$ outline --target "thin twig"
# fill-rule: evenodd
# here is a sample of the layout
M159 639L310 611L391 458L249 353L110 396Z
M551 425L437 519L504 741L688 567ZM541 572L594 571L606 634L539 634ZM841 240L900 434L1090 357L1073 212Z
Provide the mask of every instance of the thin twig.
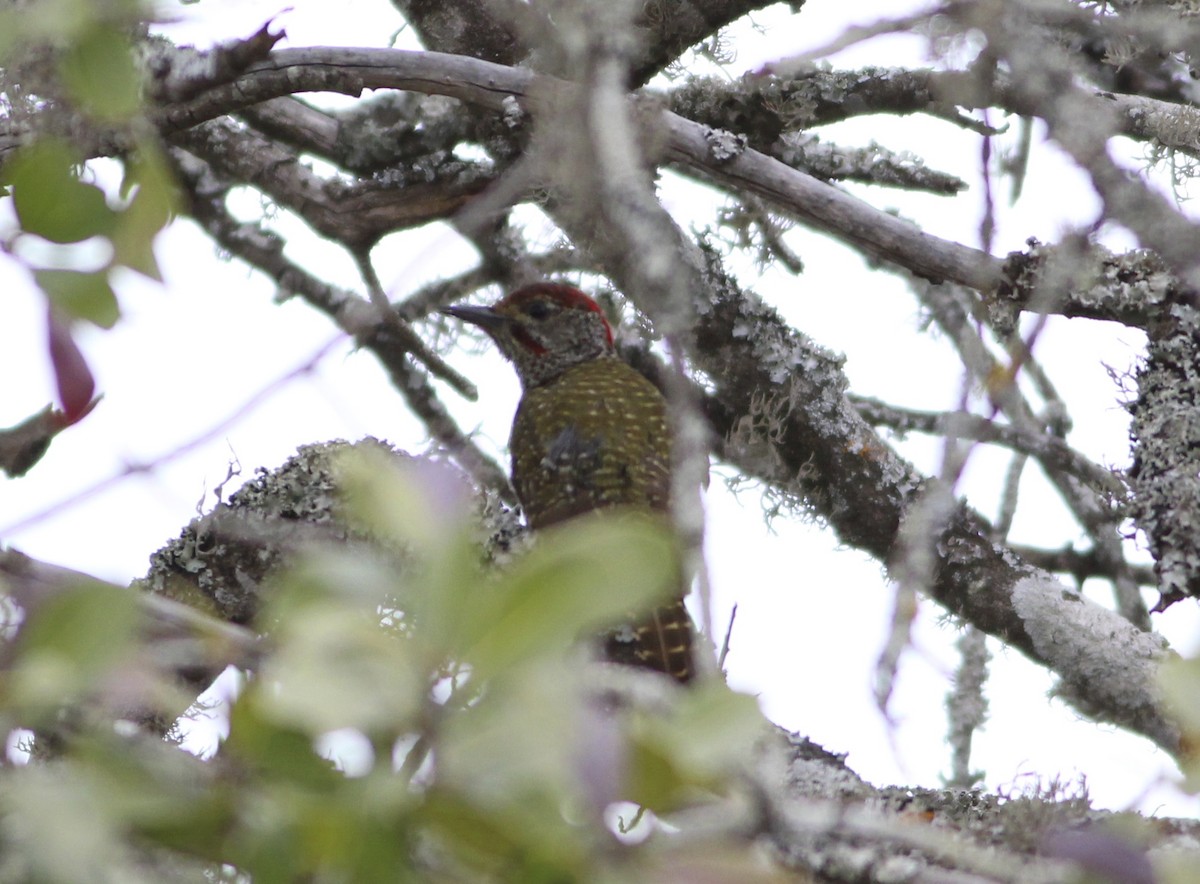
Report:
M255 411L274 395L300 377L314 371L321 360L338 346L347 343L346 336L339 334L328 341L301 364L281 375L261 388L226 417L199 434L170 450L143 462L130 462L121 470L11 524L0 529L0 536L9 536L29 528L82 503L108 490L132 476L150 474L224 434L227 430Z
M1124 483L1113 470L1100 466L1073 449L1061 438L1046 432L1034 432L965 412L931 412L902 408L871 398L851 396L851 400L861 415L872 425L889 427L902 433L911 431L940 435L949 433L978 442L1001 445L1033 457L1050 468L1071 474L1106 494L1124 494Z
M738 604L734 603L731 610L724 637L718 657L718 670L723 672L725 668L725 662L730 649L732 632L733 631L738 609Z

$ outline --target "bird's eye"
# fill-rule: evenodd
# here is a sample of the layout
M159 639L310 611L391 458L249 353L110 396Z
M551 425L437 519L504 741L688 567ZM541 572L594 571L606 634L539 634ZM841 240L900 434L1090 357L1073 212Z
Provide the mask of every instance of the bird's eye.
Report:
M525 313L531 318L537 320L543 320L549 317L552 311L549 305L543 301L531 301L525 308Z

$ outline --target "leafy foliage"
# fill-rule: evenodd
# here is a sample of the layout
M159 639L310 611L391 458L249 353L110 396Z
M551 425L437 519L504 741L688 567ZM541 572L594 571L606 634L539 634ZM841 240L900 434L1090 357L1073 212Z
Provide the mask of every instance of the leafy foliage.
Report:
M57 381L62 417L40 427L38 437L12 442L0 432L0 467L13 476L26 471L58 432L86 416L93 402L94 384L90 368L73 338L77 320L112 329L121 311L112 284L112 272L124 267L158 281L161 277L152 247L155 235L175 216L177 194L158 142L143 119L142 77L134 63L130 28L142 19L142 5L133 0L93 3L66 1L49 10L39 3L0 12L0 111L16 104L25 113L47 105L53 96L36 94L7 81L13 69L49 63L56 71L55 86L66 99L60 111L74 112L75 140L45 133L24 140L0 170L0 197L10 197L16 220L15 229L0 231L0 249L30 276L46 297L49 361ZM118 155L122 170L119 199L111 200L75 141L109 139L121 145ZM24 241L33 241L37 248L20 248ZM13 455L2 450L10 445L20 453Z
M380 456L356 456L343 463L348 507L384 548L408 551L400 571L393 556L315 549L274 587L262 621L270 624L270 649L232 707L228 737L209 761L83 720L60 741L61 755L47 762L9 768L2 777L0 838L12 881L27 873L48 881L82 881L85 868L110 868L112 881L145 878L149 869L237 869L257 882L371 880L437 877L534 881L638 877L642 863L659 863L678 838L661 831L642 846L624 846L608 824L617 802L633 800L661 814L720 801L738 790L738 774L766 726L753 700L714 682L683 693L655 675L632 673L656 698L649 709L628 707L596 690L596 668L581 655L579 638L657 596L671 581L674 554L668 530L642 517L610 516L548 532L504 573L493 577L481 572L467 512L431 495L448 487L437 469L423 463L401 472ZM66 704L103 703L117 674L134 675L140 625L133 592L90 582L33 611L22 632L0 700L7 723L50 729ZM339 746L353 749L357 760L339 770ZM69 820L77 836L65 842L55 819ZM735 868L754 869L746 857Z

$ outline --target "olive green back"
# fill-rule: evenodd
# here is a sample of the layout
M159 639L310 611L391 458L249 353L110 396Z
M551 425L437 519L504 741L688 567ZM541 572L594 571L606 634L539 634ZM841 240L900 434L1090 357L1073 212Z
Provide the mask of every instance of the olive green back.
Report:
M667 511L670 486L670 447L663 396L646 378L615 357L603 357L575 365L551 382L527 390L516 413L510 441L514 484L531 528L538 529L584 512L615 505L644 506L655 511Z

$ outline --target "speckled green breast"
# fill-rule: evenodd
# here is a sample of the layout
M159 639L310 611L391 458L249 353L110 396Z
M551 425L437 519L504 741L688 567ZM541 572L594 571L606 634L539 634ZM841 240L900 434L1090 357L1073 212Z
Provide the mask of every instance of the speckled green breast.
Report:
M659 511L667 510L670 490L670 446L666 420L666 403L660 392L634 369L614 357L592 360L571 368L550 383L527 390L518 409L510 440L514 484L531 528L540 529L579 514L613 505L635 505ZM616 625L603 636L604 655L612 662L652 668L686 683L695 673L692 656L692 626L681 596L640 614L631 614L628 623Z
M614 357L592 360L570 368L553 382L526 390L514 420L510 442L514 485L531 528L538 529L589 510L620 504L642 505L665 512L669 497L670 449L663 396L656 388L634 369Z

